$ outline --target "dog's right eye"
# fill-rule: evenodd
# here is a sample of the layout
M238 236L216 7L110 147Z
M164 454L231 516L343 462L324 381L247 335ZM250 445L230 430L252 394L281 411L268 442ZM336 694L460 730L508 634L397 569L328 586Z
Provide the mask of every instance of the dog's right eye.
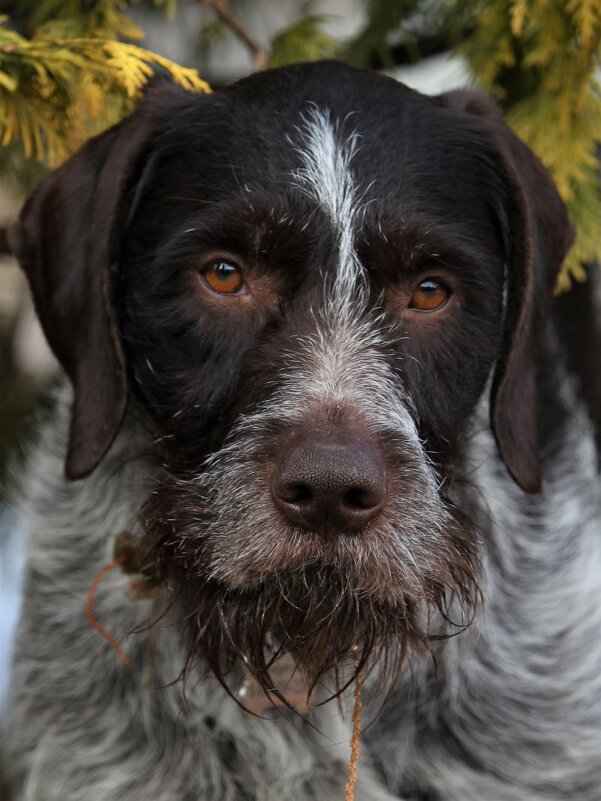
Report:
M221 294L230 294L228 295L240 294L244 291L245 285L241 269L235 263L220 259L216 259L202 270L201 274L208 287L214 292Z

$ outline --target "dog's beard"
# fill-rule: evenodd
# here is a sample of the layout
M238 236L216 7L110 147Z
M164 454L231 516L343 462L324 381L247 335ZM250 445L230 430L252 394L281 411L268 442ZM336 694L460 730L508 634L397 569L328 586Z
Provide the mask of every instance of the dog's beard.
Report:
M377 676L374 686L385 693L396 681L408 652L427 650L433 640L453 634L470 621L477 598L475 528L448 504L438 521L428 524L424 511L423 488L404 495L396 513L401 522L399 531L386 519L365 534L338 536L328 540L312 532L296 531L284 525L270 504L257 489L261 482L258 474L252 480L254 502L238 494L236 504L224 509L213 489L171 474L164 476L144 511L145 526L159 572L187 624L188 668L194 665L210 671L230 690L236 670L243 666L269 695L286 692L274 684L271 673L276 660L289 653L305 678L308 693L318 682L329 688L331 697L340 693L356 674Z
M237 665L242 665L268 693L285 696L286 687L279 687L271 672L278 659L290 654L303 677L308 696L319 682L330 695L337 695L358 671L367 676L377 665L379 682L388 684L402 664L407 647L426 644L420 618L420 611L410 598L403 605L393 606L370 599L358 599L346 577L325 566L314 566L296 573L277 575L251 590L228 592L213 581L200 583L194 592L186 593L185 605L191 613L189 631L191 654L200 656L214 675L224 683Z

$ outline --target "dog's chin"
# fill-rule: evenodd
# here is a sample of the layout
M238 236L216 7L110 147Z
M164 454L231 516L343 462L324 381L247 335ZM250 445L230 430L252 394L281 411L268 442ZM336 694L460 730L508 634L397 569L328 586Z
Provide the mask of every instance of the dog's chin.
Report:
M378 689L385 690L396 680L408 650L424 649L430 641L428 608L424 600L401 595L399 601L382 601L358 591L348 577L326 563L291 572L275 572L260 582L234 589L212 579L188 576L185 593L177 595L188 623L189 663L211 672L226 686L231 686L230 676L234 670L242 665L268 693L285 693L285 688L279 688L273 674L275 663L285 655L291 656L305 680L308 691L318 684L325 684L332 696L337 695L358 671L363 677L376 672Z

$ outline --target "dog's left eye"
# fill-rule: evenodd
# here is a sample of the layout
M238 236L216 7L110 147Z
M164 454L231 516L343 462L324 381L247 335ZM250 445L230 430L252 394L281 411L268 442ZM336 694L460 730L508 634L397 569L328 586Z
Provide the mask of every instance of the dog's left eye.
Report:
M239 266L232 262L218 259L211 263L200 272L209 288L213 291L220 294L240 294L244 288L244 282L242 272Z
M444 306L450 295L450 290L440 282L434 279L427 279L420 282L413 292L409 304L409 308L423 312L428 312L438 310Z

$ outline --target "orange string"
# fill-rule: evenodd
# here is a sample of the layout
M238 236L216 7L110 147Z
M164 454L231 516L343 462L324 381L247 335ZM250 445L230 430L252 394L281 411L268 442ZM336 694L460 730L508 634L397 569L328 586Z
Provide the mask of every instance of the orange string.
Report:
M345 801L354 801L355 795L355 789L357 778L358 763L360 754L359 747L361 728L362 696L361 695L361 680L358 674L355 679L354 698L354 706L352 720L353 727L351 741L351 754L348 766L347 782L345 789Z
M131 659L120 645L104 627L99 623L94 614L93 606L95 597L99 586L102 581L110 572L119 567L125 562L127 556L123 555L109 563L104 565L95 577L91 585L87 594L85 607L88 624L109 644L125 664L127 670L131 670L132 666Z

